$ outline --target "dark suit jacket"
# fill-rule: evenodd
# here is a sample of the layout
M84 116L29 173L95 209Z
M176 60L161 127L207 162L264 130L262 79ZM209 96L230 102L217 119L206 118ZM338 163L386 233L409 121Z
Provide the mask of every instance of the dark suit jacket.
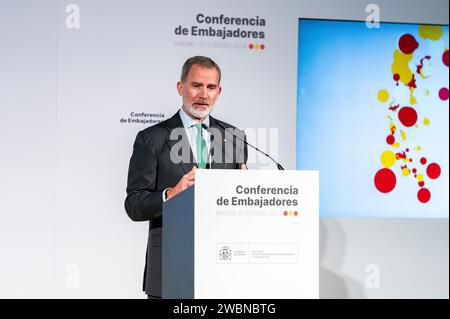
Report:
M125 202L125 208L128 215L133 221L149 221L149 231L143 289L148 295L161 296L161 261L162 193L166 188L175 186L183 176L190 171L195 164L189 142L178 111L174 116L165 121L161 122L138 133L134 145L129 167L128 177L127 196ZM235 138L217 124L217 120L210 116L210 132L215 131L211 135L211 158L209 166L213 169L239 169L242 164L247 162L247 146L239 139ZM177 159L176 155L183 155L188 158L188 162L174 163L172 159ZM245 133L240 130L232 131L245 141ZM180 133L175 141L170 133ZM227 127L234 127L226 123L221 122ZM180 145L185 147L180 149Z

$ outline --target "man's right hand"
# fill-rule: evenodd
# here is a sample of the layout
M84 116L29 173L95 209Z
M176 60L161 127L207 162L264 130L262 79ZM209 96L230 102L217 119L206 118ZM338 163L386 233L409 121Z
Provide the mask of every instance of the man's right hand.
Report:
M194 184L195 178L195 173L196 167L194 166L191 171L190 171L181 178L177 185L167 191L167 199L170 199L183 191Z

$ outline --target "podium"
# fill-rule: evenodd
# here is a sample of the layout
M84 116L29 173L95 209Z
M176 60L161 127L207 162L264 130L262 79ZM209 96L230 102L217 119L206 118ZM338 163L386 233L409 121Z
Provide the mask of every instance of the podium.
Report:
M319 174L315 171L224 170L203 170L197 169L194 185L163 204L162 263L162 298L190 299L199 298L203 299L304 298L319 298Z

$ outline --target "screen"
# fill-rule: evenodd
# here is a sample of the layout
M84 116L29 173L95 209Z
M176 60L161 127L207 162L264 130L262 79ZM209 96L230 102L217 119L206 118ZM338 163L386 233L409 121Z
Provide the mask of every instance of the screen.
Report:
M299 19L298 53L297 149L297 169L320 170L320 206L321 216L402 217L415 218L449 218L449 184L448 180L449 156L449 47L448 26L439 26L392 23L381 23L378 28L372 28L363 22Z

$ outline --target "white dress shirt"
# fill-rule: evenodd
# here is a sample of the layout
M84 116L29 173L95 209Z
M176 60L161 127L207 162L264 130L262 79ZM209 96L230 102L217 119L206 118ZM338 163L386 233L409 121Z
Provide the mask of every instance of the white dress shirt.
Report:
M197 142L198 130L196 126L198 122L194 120L185 112L182 107L180 110L180 116L188 138L195 161L196 161L197 151ZM210 139L210 133L206 130L202 129L204 141L205 140L208 154L209 154L210 144L211 144ZM209 114L202 123L209 129L210 123ZM209 162L209 157L208 160Z

